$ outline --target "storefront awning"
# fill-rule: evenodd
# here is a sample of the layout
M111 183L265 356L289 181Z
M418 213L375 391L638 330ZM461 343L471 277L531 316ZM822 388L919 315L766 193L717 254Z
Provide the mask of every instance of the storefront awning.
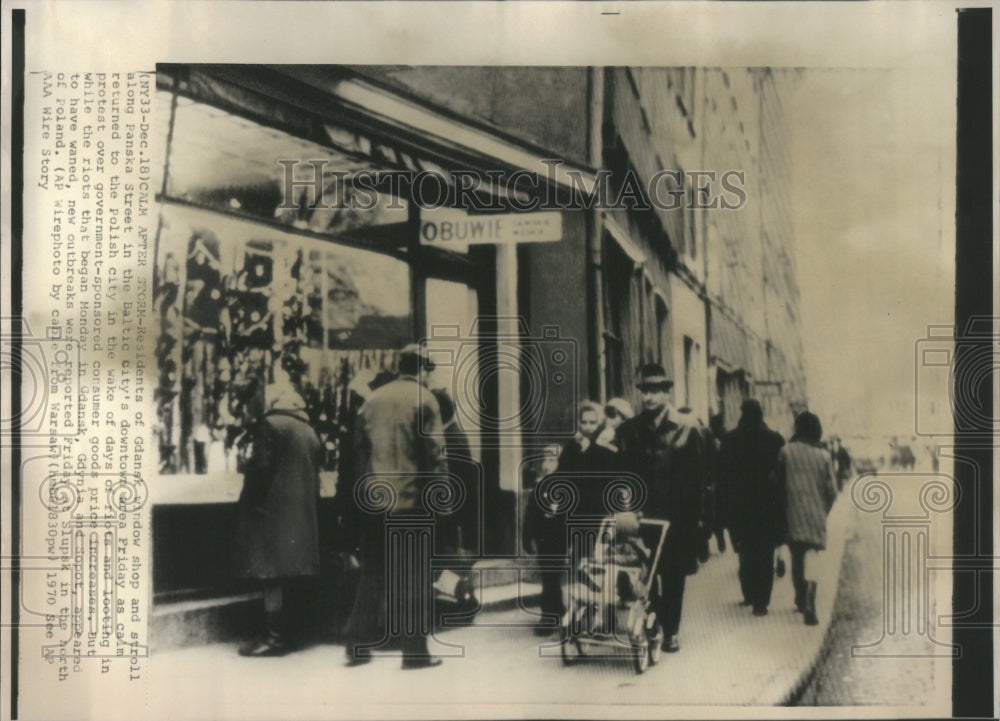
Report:
M331 148L355 160L366 160L383 168L415 172L424 171L440 172L451 183L454 170L480 171L488 182L485 171L526 172L537 174L540 183L550 185L570 199L569 191L577 186L594 187L595 175L591 170L562 163L553 165L542 151L527 148L426 106L397 96L334 67L294 66L162 66L158 67L158 86L227 110ZM527 197L519 192L513 197L507 184L484 182L479 192L506 201L526 202Z

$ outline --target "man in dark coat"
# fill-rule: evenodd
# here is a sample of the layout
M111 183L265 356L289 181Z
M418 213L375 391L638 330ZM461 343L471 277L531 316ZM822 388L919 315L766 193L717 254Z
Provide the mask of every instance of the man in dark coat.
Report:
M678 639L686 577L697 571L703 495L706 471L705 439L690 414L680 414L669 400L673 383L659 364L652 363L641 367L638 385L642 398L642 412L619 427L617 440L621 470L636 475L645 484L646 498L643 512L648 517L668 520L670 524L658 570L663 585L661 597L655 599L658 614L665 631L664 650L675 653L680 648Z
M739 541L739 576L744 600L742 605L752 606L754 615L766 615L773 586L774 550L782 541L784 522L783 490L777 484L773 471L784 439L765 424L760 402L749 398L742 405L738 427L724 436L720 450L719 475L728 499L730 531Z
M238 503L236 532L235 576L263 582L266 626L266 633L241 649L239 654L247 656L279 656L289 651L282 614L287 586L295 579L317 575L319 568L319 552L317 510L321 448L320 440L309 423L304 401L283 371L278 370L278 382L267 388L267 404L271 409L249 429L252 439L244 471L244 486Z
M430 657L427 644L427 631L430 627L431 583L429 558L418 555L424 543L405 543L404 553L393 566L387 566L387 521L404 521L406 516L414 517L414 530L432 509L426 493L429 483L450 482L443 450L443 435L438 400L425 386L428 373L435 367L423 347L413 344L400 351L399 377L374 391L361 407L356 423L354 445L354 468L359 475L352 493L364 518L360 527L362 578L347 627L349 665L369 662L372 649L386 645L390 640L390 629L397 629L403 652L403 669L413 669L439 665L441 660ZM390 613L403 615L388 624Z

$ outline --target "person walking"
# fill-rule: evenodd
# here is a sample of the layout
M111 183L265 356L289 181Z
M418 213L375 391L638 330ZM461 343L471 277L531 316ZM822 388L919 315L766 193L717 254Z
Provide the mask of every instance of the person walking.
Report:
M431 618L430 559L407 553L393 566L387 565L387 521L428 515L424 492L428 484L446 478L448 469L443 452L443 434L438 402L425 385L434 365L423 347L412 343L401 351L398 363L399 376L371 393L358 413L355 430L353 466L358 477L354 480L353 497L361 504L360 547L362 574L355 602L346 626L348 665L370 662L372 649L385 645L398 635L403 650L403 669L417 669L440 665L442 659L430 657L427 641ZM403 544L411 550L424 544ZM390 622L389 613L402 615Z
M525 539L529 551L535 554L554 557L569 563L567 543L567 519L569 515L593 517L595 530L600 524L600 520L608 513L604 501L604 488L614 470L615 456L611 450L595 442L600 423L600 407L589 401L581 404L578 410L577 435L561 449L555 467L536 485L533 497L526 510ZM565 570L542 568L540 572L542 587L540 610L544 616L561 618L566 611L563 586ZM554 628L546 623L535 627L536 635L548 635ZM565 494L565 485L573 489L572 494Z
M479 465L473 457L469 441L459 422L454 401L445 388L431 388L432 392L438 402L441 418L444 445L443 450L450 475L461 483L460 504L439 526L440 532L436 540L439 544L439 550L449 555L464 554L470 557L478 557L482 552L480 537L482 509L481 502L481 477Z
M852 460L848 451L843 445L840 437L835 436L831 438L831 455L834 465L838 488L838 491L842 491L844 486L851 476L852 468Z
M250 429L249 456L244 467L244 483L237 507L235 554L235 576L262 584L264 592L265 626L259 636L239 649L240 655L253 657L282 656L291 650L284 611L289 590L296 580L317 575L319 568L319 538L317 512L322 447L319 438L309 423L305 403L285 371L277 369L276 382L266 388L268 410Z
M774 473L779 451L784 445L784 439L765 424L760 403L753 398L743 402L737 428L725 435L721 444L718 468L721 483L725 488L729 503L729 527L734 536L740 539L739 562L739 577L743 598L743 605L752 606L755 616L767 615L773 586L774 570L774 549L781 543L785 525L783 500L784 488L778 485Z
M810 412L804 412L795 417L795 432L789 444L780 450L776 467L777 484L785 489L786 501L787 538L791 556L792 578L795 589L796 610L804 614L805 625L818 625L815 603L817 588L816 566L818 553L826 548L826 519L837 497L837 485L830 453L821 445L822 428L819 418Z
M613 477L615 458L614 451L596 442L600 428L601 407L587 400L578 407L578 430L576 436L562 448L558 464L559 471L576 488L578 499L572 515L594 517L596 523L612 512L605 504L604 493L606 485Z
M671 402L672 380L668 378L662 366L655 362L641 366L637 385L642 397L642 412L620 426L616 441L619 451L619 468L638 477L644 483L646 498L642 511L647 517L664 519L670 522L657 571L662 579L662 592L655 600L657 613L665 631L663 649L668 652L680 651L679 634L686 578L697 571L700 527L706 468L706 453L704 436L693 422L691 414L679 414Z
M709 457L709 480L707 481L706 498L707 515L710 523L707 530L706 539L713 534L716 540L718 551L723 554L727 548L725 537L727 514L725 492L719 479L719 457L722 439L726 432L722 413L710 416L709 423L708 453Z

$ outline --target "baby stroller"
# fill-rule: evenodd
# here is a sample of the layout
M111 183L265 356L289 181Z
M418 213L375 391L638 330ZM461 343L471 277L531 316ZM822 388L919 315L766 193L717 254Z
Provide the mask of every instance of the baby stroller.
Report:
M583 657L631 655L637 674L660 661L664 631L650 600L662 593L661 580L656 573L669 521L640 519L633 513L622 513L603 520L594 539L592 553L582 558L576 570L575 582L571 583L568 609L562 620L562 657L564 664L571 665Z

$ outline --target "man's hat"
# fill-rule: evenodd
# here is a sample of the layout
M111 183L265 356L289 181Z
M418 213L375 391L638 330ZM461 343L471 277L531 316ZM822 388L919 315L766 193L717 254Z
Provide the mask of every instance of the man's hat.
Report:
M639 371L639 377L636 385L640 390L647 389L657 389L668 390L674 386L674 381L668 378L664 369L659 363L649 363L642 366Z
M428 371L433 371L436 366L424 344L412 343L405 346L400 352L399 360L401 361L405 358L409 357L418 362L419 366Z

